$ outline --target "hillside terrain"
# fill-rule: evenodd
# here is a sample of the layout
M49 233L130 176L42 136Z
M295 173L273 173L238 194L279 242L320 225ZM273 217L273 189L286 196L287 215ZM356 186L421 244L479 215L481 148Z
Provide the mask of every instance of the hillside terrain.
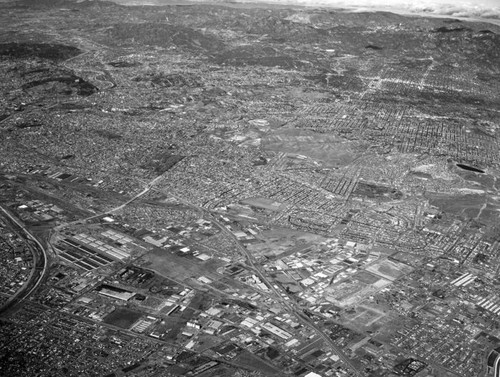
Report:
M100 0L21 0L0 3L0 305L0 374L34 376L419 376L482 376L491 371L500 347L499 263L500 259L500 25L446 18L427 18L383 12L349 12L345 10L256 4L188 3L152 6L127 6Z

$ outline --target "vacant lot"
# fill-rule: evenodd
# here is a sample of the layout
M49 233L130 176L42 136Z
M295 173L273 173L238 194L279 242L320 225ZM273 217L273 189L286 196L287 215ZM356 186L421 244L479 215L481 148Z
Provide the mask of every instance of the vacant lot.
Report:
M393 281L402 276L407 274L412 271L412 268L405 264L392 260L385 259L376 262L365 269L377 275L387 279Z
M112 312L105 317L104 318L103 322L109 324L125 329L130 328L142 315L142 313L138 312L125 308L117 308Z

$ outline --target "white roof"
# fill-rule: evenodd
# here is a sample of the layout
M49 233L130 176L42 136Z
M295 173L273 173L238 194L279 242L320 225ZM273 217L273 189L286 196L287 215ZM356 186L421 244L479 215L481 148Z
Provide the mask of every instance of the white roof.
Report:
M312 372L311 372L306 375L304 376L307 377L322 377L322 376L316 373Z

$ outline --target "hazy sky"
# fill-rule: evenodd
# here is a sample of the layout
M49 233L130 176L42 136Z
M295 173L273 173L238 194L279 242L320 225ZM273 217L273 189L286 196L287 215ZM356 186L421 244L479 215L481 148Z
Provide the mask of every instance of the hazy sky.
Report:
M438 16L444 16L458 18L465 18L482 19L500 25L500 0L226 0L235 2L292 4L296 5L317 6L325 7L327 6L347 8L355 10L386 10L401 13L424 14ZM123 4L135 5L140 4L165 4L174 0L114 0L115 2ZM192 0L198 2L206 2L210 3L212 0ZM219 2L222 0L213 0L215 2Z
M293 3L313 6L320 5L355 7L382 8L392 8L407 9L413 12L425 11L431 13L447 14L466 17L471 16L500 18L500 0L475 0L469 1L465 0L416 0L412 1L404 0L272 0L272 2L279 3ZM266 0L255 0L264 2ZM252 1L250 0L241 0L244 1Z
M424 13L430 15L489 20L500 25L500 0L412 0L312 0L233 0L244 2L266 2L296 4L312 6L330 6L364 10L374 9L389 10L399 13L415 13L420 14Z

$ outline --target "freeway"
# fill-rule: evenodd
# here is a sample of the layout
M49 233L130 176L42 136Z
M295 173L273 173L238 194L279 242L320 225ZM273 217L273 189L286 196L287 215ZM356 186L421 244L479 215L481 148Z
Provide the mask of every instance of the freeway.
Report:
M0 209L4 216L9 219L11 224L19 231L19 235L24 237L34 257L34 266L27 282L6 302L4 306L0 308L0 314L4 314L7 312L12 310L34 293L39 287L48 271L48 256L46 250L36 237L33 236L24 225L7 210L0 206Z
M281 292L269 280L261 270L260 266L256 265L252 257L233 234L215 218L213 214L205 208L197 206L180 198L181 197L173 197L189 207L206 214L224 233L234 241L241 254L247 261L248 265L273 292L279 304L287 311L292 314L304 325L319 335L351 370L355 375L360 376L360 372L352 363L346 355L337 346L327 334L326 334L305 315L301 309L284 299ZM41 253L42 258L36 262L35 272L31 278L29 286L16 294L16 305L28 297L37 289L46 273L48 264L46 251L37 239L16 219L7 211L0 207L3 212L19 227L20 227L30 240L34 242ZM54 228L54 231L58 231L70 225L85 223L87 221L110 213L117 212L144 195L150 191L163 176L161 175L146 184L142 191L124 203L104 213L94 215L87 218L60 225Z

